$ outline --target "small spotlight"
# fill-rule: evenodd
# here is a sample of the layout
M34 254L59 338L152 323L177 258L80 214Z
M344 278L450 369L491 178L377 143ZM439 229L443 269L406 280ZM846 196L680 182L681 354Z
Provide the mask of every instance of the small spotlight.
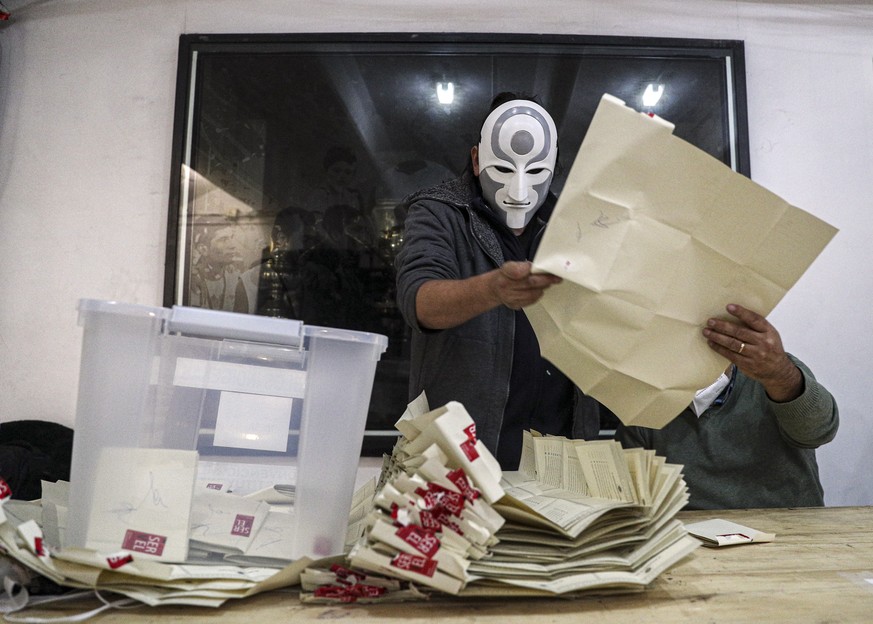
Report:
M654 107L663 95L664 89L664 85L662 84L655 85L651 83L647 85L647 86L643 94L642 99L643 106L648 107Z
M452 104L454 97L454 86L452 82L449 82L444 85L443 83L437 83L436 88L436 92L439 103L445 105Z

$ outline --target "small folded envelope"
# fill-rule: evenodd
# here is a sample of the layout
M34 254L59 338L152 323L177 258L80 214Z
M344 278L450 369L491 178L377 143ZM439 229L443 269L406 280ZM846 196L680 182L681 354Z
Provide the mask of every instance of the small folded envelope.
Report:
M771 542L775 540L775 534L761 532L755 529L736 523L722 519L713 519L685 525L686 530L691 534L702 540L705 546L714 547L737 545L743 544Z

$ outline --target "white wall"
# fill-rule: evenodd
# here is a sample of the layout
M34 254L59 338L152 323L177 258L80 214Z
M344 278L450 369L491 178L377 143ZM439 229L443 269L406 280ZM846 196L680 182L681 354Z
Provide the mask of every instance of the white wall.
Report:
M864 2L569 0L482 0L472 3L425 0L234 0L4 0L14 17L0 26L0 420L43 419L73 425L81 333L77 325L76 302L83 297L161 305L178 35L183 33L345 31L452 31L558 33L739 39L745 41L753 179L842 230L771 315L789 349L807 362L838 399L843 423L837 439L819 452L829 505L873 504L873 482L864 468L873 456L873 393L864 361L873 351L871 323L873 239L873 7Z

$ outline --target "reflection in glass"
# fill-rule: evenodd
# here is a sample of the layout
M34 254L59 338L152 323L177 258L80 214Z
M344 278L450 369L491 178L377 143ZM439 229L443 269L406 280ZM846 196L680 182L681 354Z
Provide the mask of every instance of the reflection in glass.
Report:
M390 431L406 405L407 330L394 301L393 258L402 242L403 214L399 206L406 195L461 173L489 103L496 93L509 90L538 96L550 110L558 125L561 165L551 189L559 193L602 93L609 93L637 106L647 86L661 95L654 112L676 125L675 134L748 174L741 42L533 36L433 35L183 36L175 140L177 151L168 240L167 305L180 304L300 319L308 324L377 332L389 336L389 348L378 364L367 430ZM373 446L371 452L389 449L391 441Z

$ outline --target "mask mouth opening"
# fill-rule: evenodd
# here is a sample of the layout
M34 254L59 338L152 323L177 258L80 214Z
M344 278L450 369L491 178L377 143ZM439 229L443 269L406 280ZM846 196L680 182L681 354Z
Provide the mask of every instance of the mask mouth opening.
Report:
M520 202L516 202L508 200L503 200L503 204L509 207L516 208L520 208L527 207L532 205L531 201Z

